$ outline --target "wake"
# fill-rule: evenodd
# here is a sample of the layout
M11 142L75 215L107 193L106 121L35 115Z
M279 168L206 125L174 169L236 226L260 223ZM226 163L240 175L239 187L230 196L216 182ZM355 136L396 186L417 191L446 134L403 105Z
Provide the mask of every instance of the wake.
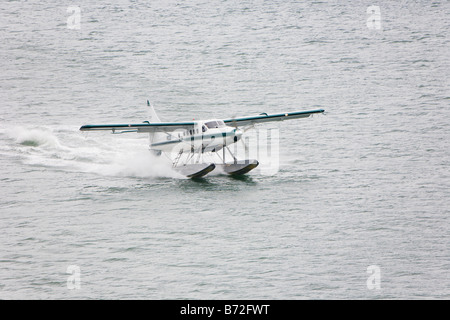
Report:
M30 128L18 126L4 128L0 133L0 139L4 141L0 145L0 153L20 158L24 164L35 166L43 166L49 169L60 169L70 171L90 173L104 176L150 178L176 178L185 179L185 177L172 170L172 164L166 157L153 155L148 149L148 140L141 137L121 136L109 134L97 134L93 137L79 132L77 128L36 127Z

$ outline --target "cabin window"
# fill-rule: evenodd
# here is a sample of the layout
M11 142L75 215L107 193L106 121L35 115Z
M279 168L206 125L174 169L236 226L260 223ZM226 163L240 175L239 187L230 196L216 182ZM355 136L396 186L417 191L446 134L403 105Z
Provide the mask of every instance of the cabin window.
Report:
M206 126L211 129L212 128L218 128L225 127L225 123L221 120L217 120L219 121L210 121L205 123Z
M206 132L207 130L207 128L204 124L202 127L202 132Z
M217 126L216 121L209 121L211 122L207 122L204 124L208 127L206 128L216 128Z

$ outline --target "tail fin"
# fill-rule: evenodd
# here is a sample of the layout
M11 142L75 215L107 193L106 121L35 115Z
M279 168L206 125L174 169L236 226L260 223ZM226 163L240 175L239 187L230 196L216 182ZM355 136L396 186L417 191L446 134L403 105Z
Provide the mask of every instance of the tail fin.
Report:
M147 99L147 105L149 108L148 112L149 120L150 123L160 123L161 121L159 117L157 115L151 103ZM161 141L162 140L165 138L165 134L164 133L156 132L154 133L149 133L149 139L150 147L151 149L151 144L157 141Z
M161 121L157 115L151 103L147 99L147 105L149 108L149 122L152 123L160 123Z

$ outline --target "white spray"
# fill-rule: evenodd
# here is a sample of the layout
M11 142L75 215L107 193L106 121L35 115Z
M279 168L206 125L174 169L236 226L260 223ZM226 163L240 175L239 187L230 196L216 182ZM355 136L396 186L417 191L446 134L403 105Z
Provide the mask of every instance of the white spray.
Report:
M6 146L2 146L2 151L12 155L20 155L25 164L44 166L51 168L61 168L71 171L77 171L110 176L147 178L167 177L174 178L186 178L172 170L172 163L166 157L153 155L149 150L144 136L134 134L114 135L107 133L99 133L88 135L79 132L77 128L63 128L59 129L46 127L36 127L32 128L20 127L11 127L4 131L9 138Z

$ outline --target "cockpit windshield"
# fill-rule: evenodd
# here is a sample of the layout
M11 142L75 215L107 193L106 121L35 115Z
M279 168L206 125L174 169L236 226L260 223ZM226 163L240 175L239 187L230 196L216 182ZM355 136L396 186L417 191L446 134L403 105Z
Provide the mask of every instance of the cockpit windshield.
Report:
M214 128L218 128L225 127L225 125L223 121L222 120L218 120L216 121L210 121L205 123L206 127L210 129Z

